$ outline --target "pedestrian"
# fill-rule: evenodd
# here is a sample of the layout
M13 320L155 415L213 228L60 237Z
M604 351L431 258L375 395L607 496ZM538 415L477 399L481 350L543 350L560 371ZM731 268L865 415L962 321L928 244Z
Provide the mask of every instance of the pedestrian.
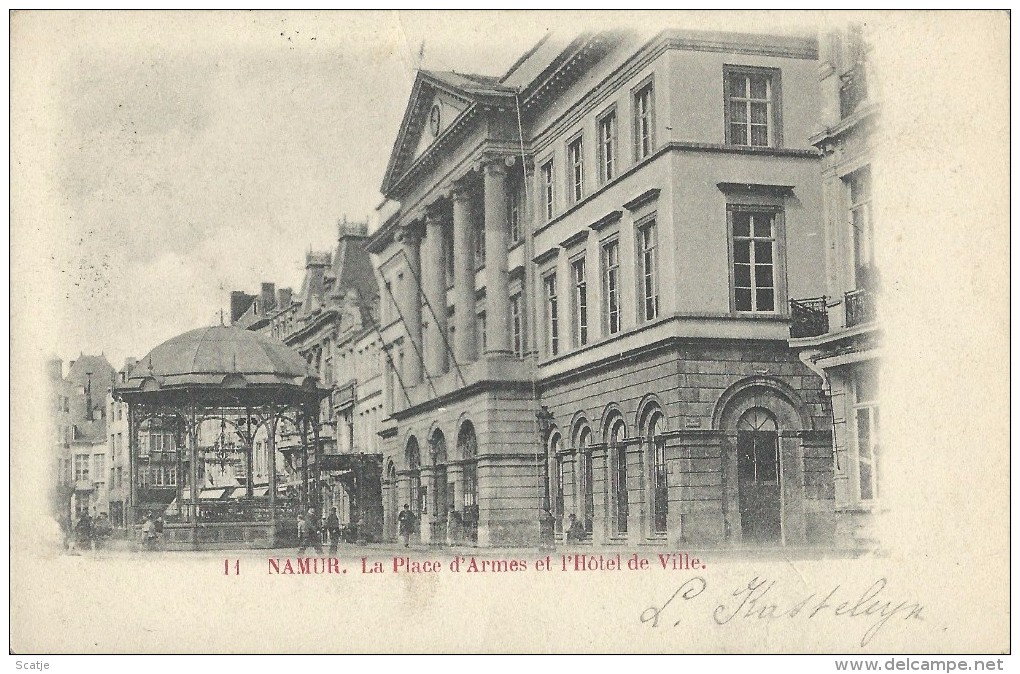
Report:
M308 533L307 529L307 525L304 514L299 514L297 521L297 539L299 547L299 553L303 553L306 546L306 541Z
M76 547L79 549L87 549L91 547L93 536L93 520L85 509L81 513L75 527L75 533Z
M330 555L336 555L340 540L341 532L339 518L337 512L337 508L333 507L325 522L325 528L328 535L330 547Z
M100 513L93 524L93 538L95 550L98 550L102 548L106 540L112 536L112 526L107 513Z
M416 520L416 516L411 512L408 504L404 504L403 509L398 516L398 521L399 533L403 540L405 548L409 547L409 540L415 529Z
M462 535L463 519L461 515L456 510L454 505L451 505L448 513L447 522L447 546L454 546L459 544Z
M315 511L314 507L308 509L307 515L305 518L306 535L302 540L298 552L303 553L306 548L310 546L314 548L319 555L323 554L320 530L320 523Z
M143 521L141 531L143 549L152 549L155 535L153 522L150 515L146 514Z
M153 543L154 547L161 548L163 543L164 521L161 515L156 517L153 523L154 538Z
M580 542L584 540L585 536L585 530L583 524L577 519L575 514L571 513L569 516L569 524L566 536L568 543L573 542Z

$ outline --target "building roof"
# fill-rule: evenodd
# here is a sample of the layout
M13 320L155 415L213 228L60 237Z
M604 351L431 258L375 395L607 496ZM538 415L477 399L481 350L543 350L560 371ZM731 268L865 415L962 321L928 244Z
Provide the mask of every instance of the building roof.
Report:
M94 390L104 392L115 377L116 370L109 362L104 355L81 355L71 362L66 379L77 384L85 384L88 378L90 372Z
M200 387L215 388L241 388L266 386L317 387L317 379L301 356L282 342L267 334L236 327L220 325L197 329L179 335L159 345L132 367L126 383L117 388L122 392Z

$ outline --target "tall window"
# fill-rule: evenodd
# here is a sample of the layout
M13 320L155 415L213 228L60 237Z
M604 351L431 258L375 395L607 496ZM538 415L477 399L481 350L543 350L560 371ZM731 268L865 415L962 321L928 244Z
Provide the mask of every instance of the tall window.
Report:
M653 479L653 525L655 533L665 533L667 529L668 505L668 485L667 468L665 456L665 440L661 434L663 422L663 416L658 412L654 412L649 422L647 432L647 441L652 459Z
M776 308L774 263L775 245L775 222L777 214L774 210L744 210L732 209L730 213L733 238L733 271L734 309L739 312L774 312Z
M588 340L588 322L587 289L585 262L584 257L573 261L571 265L574 289L574 336L575 346L580 346L586 344Z
M639 89L634 95L634 126L635 156L636 160L641 160L651 155L654 143L653 136L653 88L652 83L648 83Z
M74 458L74 478L76 482L79 481L87 482L89 479L89 466L90 456L87 454L76 454Z
M619 249L619 240L613 240L603 244L602 249L603 267L604 305L604 311L607 333L612 334L619 332L621 328Z
M523 332L521 303L522 295L519 293L511 296L510 301L511 328L512 330L512 347L514 356L518 358L522 357L524 349L523 340Z
M657 254L656 250L657 238L656 222L652 220L639 227L638 232L639 263L641 283L642 311L643 320L654 320L659 314L659 306L657 290Z
M559 350L558 300L556 279L555 272L544 277L544 285L546 298L547 340L547 350L549 355L556 355Z
M854 279L856 288L872 288L875 280L871 190L871 177L869 168L864 168L850 175L846 180L848 198L850 207L849 216L852 233L854 262Z
M579 136L568 144L568 164L570 168L570 175L569 192L572 203L575 203L583 198L584 179L583 160L583 149L582 138Z
M614 534L626 534L628 529L628 512L629 508L626 447L624 443L625 437L625 427L623 421L618 419L611 428L609 439L611 462L613 498L613 510Z
M509 189L508 204L508 220L510 227L510 231L511 245L522 241L521 224L521 184L519 181L514 181Z
M103 480L105 477L105 456L101 454L97 454L93 456L93 474L96 475L98 480Z
M856 371L854 379L854 411L857 435L859 492L861 500L870 500L878 497L879 424L878 391L878 374L874 367L866 367Z
M561 437L556 433L550 438L549 447L549 458L552 465L549 477L552 482L550 486L553 498L552 508L557 532L561 529L565 508L563 492L564 486L563 462L560 453Z
M542 189L544 212L546 220L551 220L554 212L554 173L553 160L551 159L543 165L541 169L542 183Z
M726 89L727 143L734 145L757 147L766 147L778 145L776 126L774 121L775 107L778 103L775 87L779 71L767 71L752 69L726 69Z
M476 335L480 336L481 348L482 352L484 352L487 346L487 332L486 313L483 311L478 313L477 318Z
M409 498L412 511L419 515L423 512L426 501L422 490L420 470L421 465L420 460L420 451L416 438L412 437L405 451L405 457L408 470L412 471L409 477Z
M594 516L594 474L590 449L591 441L591 430L584 426L578 433L577 442L577 447L580 463L580 489L582 500L583 522L587 536L592 533Z
M616 157L617 129L616 115L615 111L610 111L600 118L598 124L599 182L604 183L613 179L616 174Z

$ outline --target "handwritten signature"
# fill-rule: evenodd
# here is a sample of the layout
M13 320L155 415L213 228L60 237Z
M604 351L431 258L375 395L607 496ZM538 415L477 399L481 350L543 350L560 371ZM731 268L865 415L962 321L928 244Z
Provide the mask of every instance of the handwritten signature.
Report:
M797 601L785 601L776 597L779 593L776 580L756 576L713 607L712 618L717 625L726 625L736 620L743 621L810 620L819 616L834 616L849 620L862 619L867 626L860 643L862 647L866 646L890 620L923 621L923 605L915 601L898 601L887 598L886 588L889 582L884 578L878 579L861 593L843 590L839 584L825 595L813 592ZM653 628L659 627L661 621L674 614L688 601L704 604L705 600L696 601L709 589L705 577L695 576L687 580L663 603L650 606L642 611L639 619ZM679 619L672 626L679 626L683 620ZM849 599L841 600L849 594Z

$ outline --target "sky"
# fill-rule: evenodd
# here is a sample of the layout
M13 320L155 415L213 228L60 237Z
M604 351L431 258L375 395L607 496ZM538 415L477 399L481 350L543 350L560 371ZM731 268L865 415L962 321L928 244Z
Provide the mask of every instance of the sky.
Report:
M331 250L338 220L366 221L381 201L379 187L408 98L420 53L426 68L500 74L549 29L541 21L517 22L515 31L499 30L496 14L454 27L439 14L397 13L264 13L254 12L51 14L33 12L13 17L12 54L32 103L25 111L39 135L22 139L22 158L31 158L23 196L37 201L29 232L11 242L17 252L35 251L33 294L52 300L34 312L52 310L51 327L36 346L66 360L84 353L105 353L116 367L182 331L217 323L233 289L255 291L263 280L299 288L307 249Z

